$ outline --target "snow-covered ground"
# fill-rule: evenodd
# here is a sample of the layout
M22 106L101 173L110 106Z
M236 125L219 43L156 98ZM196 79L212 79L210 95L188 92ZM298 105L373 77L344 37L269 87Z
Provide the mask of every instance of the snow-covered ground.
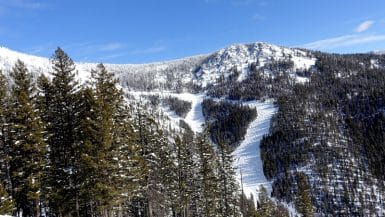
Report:
M257 118L250 124L244 139L240 145L233 153L234 159L234 166L236 169L237 175L237 179L241 185L246 196L250 196L251 193L255 199L258 198L258 192L261 184L271 193L271 183L267 181L264 175L262 162L260 154L260 142L265 134L269 132L272 115L276 114L277 108L272 101L266 101L264 102L254 102L249 104L249 106L254 106L257 110ZM240 182L242 177L242 183Z
M138 91L129 91L128 93L136 97L140 97L140 95L158 95L163 98L169 97L170 96L175 97L181 100L191 102L191 110L187 114L185 118L180 117L176 115L171 111L165 108L163 110L169 117L172 121L176 127L181 119L185 121L190 127L193 132L198 132L198 133L203 131L203 126L205 122L205 119L202 112L202 103L205 98L205 94L180 93L165 92L157 91L148 92Z
M247 130L244 141L241 142L240 146L236 148L233 153L234 159L234 166L236 169L237 175L237 179L241 184L241 173L242 175L243 192L248 196L252 193L254 198L257 198L260 185L263 185L271 193L271 183L267 181L264 175L259 145L263 136L269 132L272 115L276 114L277 108L272 101L268 100L264 102L256 101L246 102L242 104L257 108L257 118L251 122ZM192 102L192 109L187 114L185 118L180 117L176 115L171 111L167 110L167 108L162 108L176 126L180 119L184 120L191 128L195 132L202 132L205 121L202 111L202 101L207 97L203 94L180 93L160 92L155 91L153 92L129 92L135 96L146 95L158 95L163 98L170 96L183 100Z
M187 93L189 94L181 94L177 95L178 98L184 100L193 102L192 103L192 108L186 116L185 120L186 124L187 122L191 128L194 132L202 132L203 130L203 124L205 123L205 119L202 112L202 103L205 96L204 94L191 94Z

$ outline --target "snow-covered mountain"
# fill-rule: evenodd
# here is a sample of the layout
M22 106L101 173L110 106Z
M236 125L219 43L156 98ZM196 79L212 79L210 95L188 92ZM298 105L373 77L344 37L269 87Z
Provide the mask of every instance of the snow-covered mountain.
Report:
M200 78L200 82L202 86L206 86L216 79L223 75L227 76L232 69L236 69L240 74L238 78L239 81L244 80L247 76L251 65L255 63L257 67L262 67L269 63L280 61L293 61L293 67L292 72L299 70L307 70L315 64L315 58L308 53L301 50L282 47L260 42L256 42L258 43L232 45L232 46L222 49L214 53L206 59L197 73L197 77Z
M315 58L307 52L302 50L282 47L260 42L249 44L236 44L220 50L211 54L194 56L171 61L150 63L146 64L105 64L108 70L115 73L120 80L123 86L135 89L163 89L176 90L181 85L185 87L192 83L194 83L204 87L215 82L221 75L228 76L232 69L237 69L240 73L238 80L240 81L246 78L251 65L254 64L260 67L275 61L292 61L294 65L292 70L293 74L296 70L307 70L313 66L315 62ZM17 52L0 46L0 69L6 73L10 70L18 59L24 62L29 70L33 73L37 74L50 72L52 69L49 58L40 57ZM80 80L85 80L89 77L91 69L96 67L97 63L76 63L78 74ZM293 76L299 77L294 74Z
M169 97L191 102L191 108L185 117L180 117L161 102L154 110L161 118L166 117L161 124L163 128L174 128L178 130L181 121L186 122L194 133L202 132L204 124L208 124L202 111L203 100L208 99L233 102L257 109L257 118L251 121L243 139L233 151L237 176L243 187L244 193L256 197L260 185L265 186L278 199L291 206L299 190L298 175L304 175L308 180L306 192L311 192L312 205L316 208L315 213L348 216L348 214L367 216L374 213L381 217L385 212L383 179L373 176L367 163L371 156L367 157L361 144L355 142L348 128L352 126L345 123L347 114L328 106L334 102L326 99L341 99L341 103L351 101L352 108L364 101L358 97L367 95L367 86L361 87L369 78L359 74L368 72L378 77L369 77L375 81L382 78L380 70L385 69L385 58L377 53L354 55L336 55L278 46L265 43L258 42L247 44L236 44L206 55L193 56L171 61L142 64L105 64L106 68L117 76L128 100L150 103L150 96L157 96L161 101ZM7 74L18 59L25 63L30 72L37 76L41 73L49 74L52 70L50 59L25 54L0 47L0 69ZM76 63L79 80L86 81L90 75L90 71L96 67L96 63ZM271 144L260 149L266 134L270 137ZM379 115L362 114L358 113L358 118L366 115L371 118ZM381 98L382 89L373 98ZM379 111L383 111L384 104L380 104ZM342 90L330 90L339 86ZM284 104L290 99L292 104ZM297 85L303 82L310 85ZM265 159L260 158L264 151ZM315 77L309 78L315 72ZM359 95L359 90L365 94ZM281 102L276 101L281 96ZM345 93L351 89L352 93Z

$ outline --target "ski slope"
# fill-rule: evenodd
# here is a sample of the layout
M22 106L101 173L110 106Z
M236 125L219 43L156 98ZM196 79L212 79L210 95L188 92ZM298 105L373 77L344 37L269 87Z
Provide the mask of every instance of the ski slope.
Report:
M195 132L202 132L203 130L203 126L205 122L205 119L202 112L202 103L206 95L202 94L187 94L181 95L180 93L177 97L183 100L190 101L191 101L192 105L192 109L187 113L185 120L185 122L189 124L190 128Z
M249 104L249 106L254 106L257 110L257 118L250 124L244 139L238 148L236 148L233 153L234 159L234 167L236 170L238 180L246 196L253 195L254 199L258 199L258 192L261 184L271 193L271 183L264 177L262 161L260 154L260 142L265 134L269 132L272 115L276 114L277 108L271 101L259 102L254 102Z
M128 91L127 93L131 94L137 98L140 98L141 95L158 95L163 98L170 97L168 96L175 97L181 100L191 102L191 110L187 113L185 118L180 117L176 115L173 111L169 111L168 109L162 108L163 110L168 116L172 121L174 126L178 126L179 120L184 120L190 127L193 132L198 133L203 132L203 127L205 123L205 119L202 112L202 103L206 96L206 95L201 93L199 94L195 94L184 92L186 93L175 93L164 91L151 91L147 92L141 91Z

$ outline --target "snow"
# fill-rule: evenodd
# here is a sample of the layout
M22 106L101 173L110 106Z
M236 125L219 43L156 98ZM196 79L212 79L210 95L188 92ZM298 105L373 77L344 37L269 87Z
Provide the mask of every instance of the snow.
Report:
M315 65L316 59L317 58L307 57L302 57L294 56L290 59L293 61L294 65L294 69L301 70L307 70L311 68L311 67Z
M381 68L380 67L378 59L371 59L370 62L370 68L375 69Z
M7 215L0 215L0 217L11 217L13 216Z
M115 73L115 74L123 84L128 74L146 74L155 72L155 79L160 83L167 80L167 71L177 71L179 76L180 74L182 82L190 82L192 75L191 71L197 67L209 55L198 55L180 59L142 64L104 64L108 71ZM50 76L50 74L53 70L52 65L49 58L31 55L16 51L0 46L0 68L6 75L12 68L18 59L24 62L29 71L36 77L41 74L45 74L46 76ZM76 78L82 83L88 80L90 76L91 69L95 69L98 63L75 62L76 68Z
M162 107L163 112L165 112L168 117L172 120L174 126L178 126L179 120L184 120L190 127L193 132L198 132L198 133L203 131L203 126L205 122L205 119L202 112L202 101L206 98L205 94L199 93L201 94L183 93L174 93L170 92L152 91L148 92L136 91L130 91L128 92L138 98L140 95L159 95L162 99L170 96L175 97L181 100L191 102L191 110L187 114L185 118L177 116L174 112L166 108Z
M258 192L261 184L270 192L272 188L270 183L264 175L262 162L260 154L260 142L265 134L269 132L272 115L276 114L277 108L272 101L259 102L259 101L255 102L249 103L249 106L254 106L257 110L257 118L250 124L244 139L240 145L233 153L234 159L234 168L236 168L237 175L237 179L240 183L246 196L252 194L255 199L258 198Z
M196 74L197 78L194 82L205 87L216 82L216 80L222 76L227 77L229 76L232 69L236 68L240 74L236 81L240 82L247 78L250 71L249 66L253 63L259 62L259 67L263 67L266 63L270 63L273 61L284 61L291 60L294 64L291 73L292 77L296 77L295 71L309 70L313 66L315 65L316 59L309 53L298 49L282 47L261 42L245 44L236 44L220 50L214 53L200 65L200 70ZM297 81L303 83L305 82L305 78L298 78Z
M202 112L202 103L205 96L204 94L193 94L187 93L189 94L181 94L175 95L180 99L190 101L192 102L192 108L186 116L184 120L190 127L194 132L202 132L203 130L203 126L205 122L205 119Z
M295 78L297 83L299 83L303 84L309 82L309 78L308 77L296 76Z

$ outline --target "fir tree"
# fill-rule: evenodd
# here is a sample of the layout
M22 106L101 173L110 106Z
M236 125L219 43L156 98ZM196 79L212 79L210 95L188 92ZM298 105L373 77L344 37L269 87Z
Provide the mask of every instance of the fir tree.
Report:
M219 195L220 193L219 212L224 216L241 216L238 199L239 194L239 190L237 182L235 179L235 172L233 166L233 157L231 154L229 146L225 145L223 142L219 142L218 157L219 163L218 161L219 169Z
M310 189L310 186L307 177L303 172L297 174L297 178L298 194L295 202L296 208L304 217L309 217L313 216L313 208L311 198L309 193Z
M257 217L268 217L273 216L274 210L274 204L269 197L266 189L262 184L259 189L257 208Z
M3 188L10 189L10 185L9 162L9 145L7 145L8 135L9 130L8 129L9 126L8 121L7 109L8 107L8 84L5 77L2 73L0 70L0 182L6 184Z
M49 95L49 108L47 112L47 118L49 122L47 130L49 134L48 142L49 146L50 169L49 172L49 199L50 213L61 216L70 214L75 216L79 216L79 184L78 179L80 154L79 129L79 121L78 117L79 113L78 88L74 73L75 65L72 60L62 49L58 48L53 56L51 60L54 69L51 88L46 90L44 94L47 98Z
M11 196L9 195L4 186L1 182L0 185L0 215L12 214L15 210L15 204Z
M32 78L22 61L18 60L10 74L14 82L11 93L12 97L9 114L10 122L11 151L10 152L11 158L10 163L12 190L18 212L22 210L23 216L40 216L41 209L40 205L42 172L45 165L45 161L46 145L43 139L43 133L42 122L38 116L33 104L33 90L34 86L32 82Z
M153 118L147 114L143 113L139 110L136 118L136 122L138 133L138 144L140 145L141 155L144 161L143 168L143 173L140 178L140 182L141 188L138 193L136 200L137 205L135 205L137 210L136 213L142 213L146 216L154 216L156 212L155 207L156 205L160 205L157 200L161 200L162 195L163 196L159 190L160 185L157 184L161 181L159 180L158 173L160 170L159 149L160 151L159 141L162 141L159 132L158 128Z
M94 89L87 88L83 90L82 99L83 104L80 115L81 123L81 136L82 140L81 159L81 183L83 183L81 192L82 198L86 198L88 213L110 213L114 206L122 206L123 201L130 197L131 192L135 189L133 181L135 174L130 174L132 172L132 153L134 144L131 138L133 136L127 114L127 110L124 105L122 93L116 86L118 81L114 78L112 73L107 72L103 64L99 64L96 71L92 71L92 81L91 85ZM126 195L125 199L120 195Z
M196 151L192 138L188 137L187 133L183 133L182 138L176 137L174 151L176 155L176 166L175 170L176 180L176 195L172 199L174 210L175 215L184 217L191 216L191 209L193 197L194 176L197 171L196 166L197 168L196 162L194 162L194 151Z
M7 190L6 185L10 186L9 163L9 148L7 145L7 133L8 129L7 118L7 106L8 108L7 97L8 92L7 90L8 84L5 77L0 70L0 215L8 214L12 214L15 209L15 205L12 197Z
M197 203L198 204L196 214L199 216L219 216L218 211L218 204L219 196L218 181L217 171L218 167L215 153L205 134L201 134L203 135L198 135L197 141L198 157L199 155L198 163L199 171L197 175L198 186L199 186L197 190L200 192L199 197Z

